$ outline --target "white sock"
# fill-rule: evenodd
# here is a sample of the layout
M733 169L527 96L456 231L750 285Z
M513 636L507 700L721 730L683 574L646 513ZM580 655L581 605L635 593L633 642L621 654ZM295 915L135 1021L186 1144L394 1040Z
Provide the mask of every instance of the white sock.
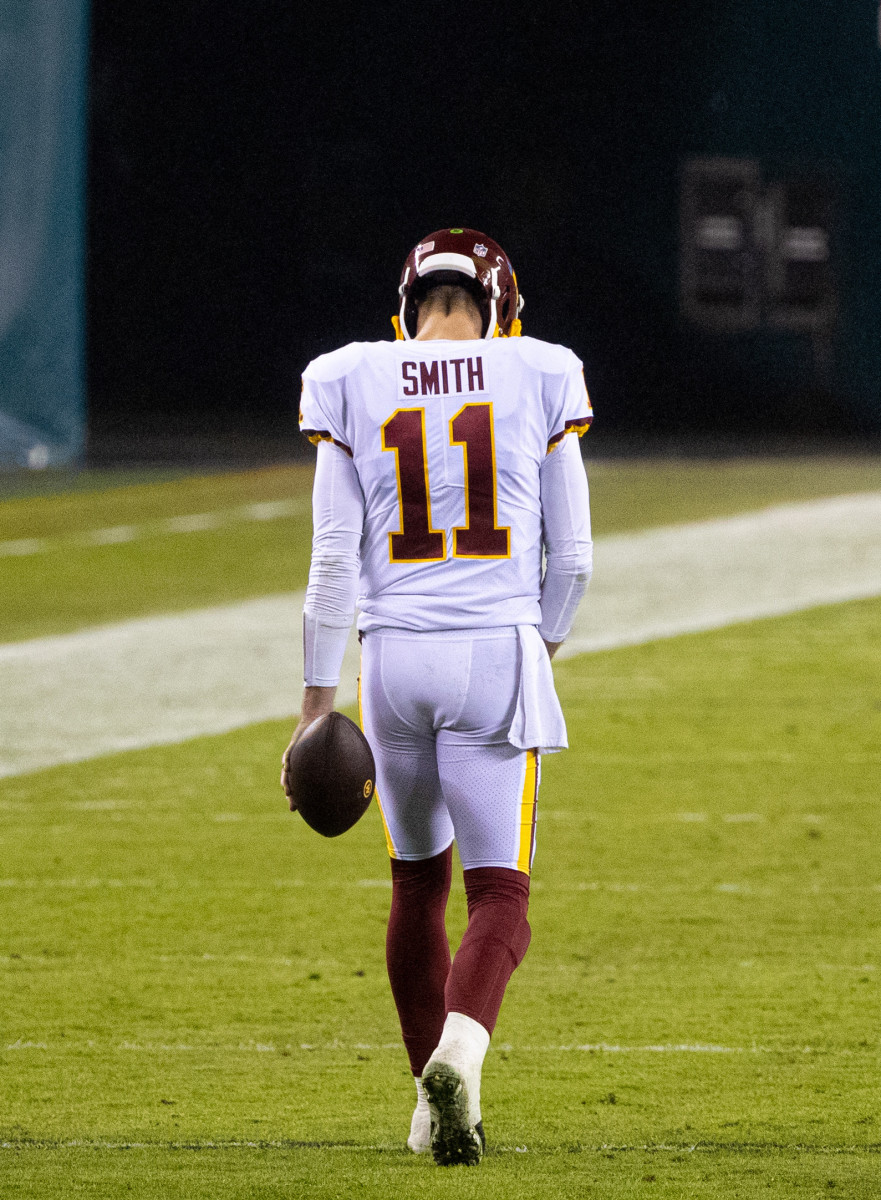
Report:
M427 1153L430 1148L430 1113L427 1096L423 1086L421 1077L414 1077L417 1094L417 1102L411 1121L410 1132L407 1143L410 1150L416 1154Z
M466 1015L450 1011L446 1018L440 1041L431 1058L442 1056L441 1052L455 1045L459 1051L465 1053L469 1061L479 1069L483 1061L490 1042L490 1035L483 1025Z
M477 1021L463 1014L452 1012L447 1015L440 1042L432 1054L429 1062L439 1061L451 1065L461 1072L467 1087L469 1102L469 1119L473 1125L481 1120L480 1097L481 1069L490 1040L489 1032Z

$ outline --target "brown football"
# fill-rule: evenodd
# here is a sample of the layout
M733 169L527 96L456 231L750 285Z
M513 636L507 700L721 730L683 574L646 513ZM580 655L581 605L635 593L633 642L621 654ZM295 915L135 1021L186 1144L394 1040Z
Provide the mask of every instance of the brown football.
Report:
M309 826L325 837L336 837L350 829L363 815L369 806L375 790L375 763L369 744L358 726L342 713L335 711L316 720L296 742L289 755L288 782L298 811Z

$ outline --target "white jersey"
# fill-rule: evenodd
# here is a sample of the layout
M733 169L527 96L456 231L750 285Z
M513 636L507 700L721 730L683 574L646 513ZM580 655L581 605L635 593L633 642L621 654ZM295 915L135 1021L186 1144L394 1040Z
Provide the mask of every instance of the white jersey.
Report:
M579 359L564 347L525 337L461 341L441 340L353 343L313 361L304 373L300 415L301 429L312 441L330 440L352 457L364 498L364 525L360 551L359 629L394 627L417 631L540 624L543 536L539 470L547 455L569 432L584 433L592 416Z

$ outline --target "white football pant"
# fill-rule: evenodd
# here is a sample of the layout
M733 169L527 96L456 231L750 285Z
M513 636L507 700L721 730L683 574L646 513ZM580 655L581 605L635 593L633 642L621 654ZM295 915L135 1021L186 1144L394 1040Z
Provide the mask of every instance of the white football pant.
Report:
M535 750L518 750L506 739L515 711L520 674L520 649L515 627L497 629L414 632L390 628L369 631L362 639L361 698L363 727L376 756L378 797L391 857L406 860L422 860L441 853L455 838L464 868L505 867L529 873L534 852L536 803L540 774L540 757Z

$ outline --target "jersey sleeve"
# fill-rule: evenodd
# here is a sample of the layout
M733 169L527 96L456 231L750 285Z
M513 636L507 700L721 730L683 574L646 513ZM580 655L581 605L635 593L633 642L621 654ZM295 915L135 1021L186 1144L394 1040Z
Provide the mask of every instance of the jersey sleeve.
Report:
M578 605L588 585L592 571L592 545L587 476L578 445L571 439L563 439L555 453L546 456L540 467L540 483L546 564L540 596L541 620L539 631L546 642L562 642L569 634Z
M311 365L303 374L299 416L300 432L314 444L324 441L335 443L351 457L352 453L342 417L342 379L327 381L317 379L312 373Z
M360 545L364 522L364 497L354 463L332 444L319 444L313 491L313 539L309 579L305 598L303 627L305 682L307 686L337 686L349 630L355 614L360 562Z
M553 382L558 385L551 390L547 401L548 437L547 452L552 451L568 433L574 433L579 437L586 432L592 422L593 412L585 382L582 364L574 354L570 354L566 370L561 377L556 377Z

